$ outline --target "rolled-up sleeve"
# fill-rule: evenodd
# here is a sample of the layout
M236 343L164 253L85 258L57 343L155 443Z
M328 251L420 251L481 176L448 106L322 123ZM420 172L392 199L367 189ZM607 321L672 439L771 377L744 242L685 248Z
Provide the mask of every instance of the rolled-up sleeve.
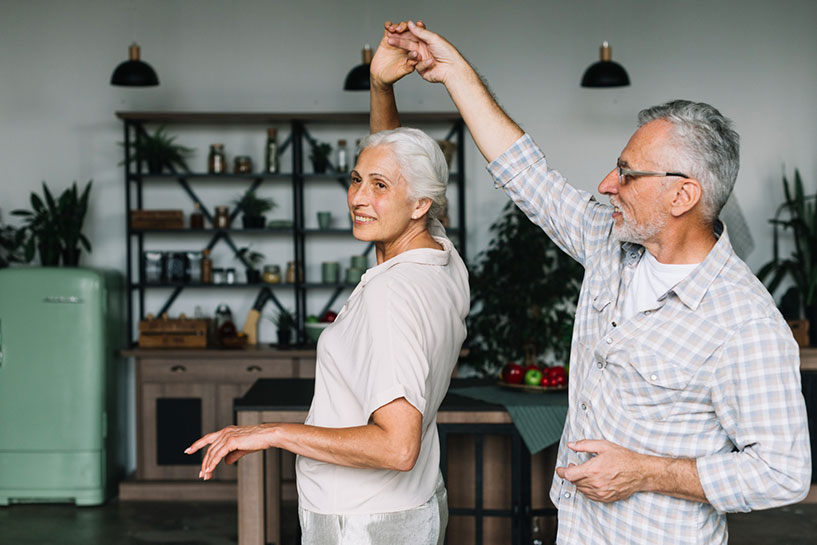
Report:
M810 446L804 400L801 391L798 348L779 320L755 320L739 329L725 345L713 376L712 402L721 424L734 446L731 452L722 452L698 458L697 465L700 481L707 499L718 512L739 512L776 507L802 500L808 492L811 475Z

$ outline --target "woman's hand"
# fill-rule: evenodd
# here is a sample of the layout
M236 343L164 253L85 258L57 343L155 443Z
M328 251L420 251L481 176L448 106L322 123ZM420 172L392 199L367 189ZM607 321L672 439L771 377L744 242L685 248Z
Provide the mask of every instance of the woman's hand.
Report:
M370 65L370 81L373 87L385 88L392 85L400 79L414 71L418 61L416 53L389 44L389 38L393 36L403 36L410 35L407 22L400 22L394 25L390 20L384 23L384 33Z
M403 50L408 58L412 60L417 71L426 81L446 84L455 72L462 69L471 69L469 65L454 46L443 37L426 29L425 25L420 20L416 23L409 21L405 23L400 23L400 27L388 33L388 45ZM401 25L405 25L405 31Z
M265 449L271 446L270 436L274 425L258 425L256 426L230 426L204 436L195 442L183 452L187 454L193 454L205 446L210 445L203 459L199 477L208 481L217 465L223 458L226 464L232 464L245 455L249 453Z

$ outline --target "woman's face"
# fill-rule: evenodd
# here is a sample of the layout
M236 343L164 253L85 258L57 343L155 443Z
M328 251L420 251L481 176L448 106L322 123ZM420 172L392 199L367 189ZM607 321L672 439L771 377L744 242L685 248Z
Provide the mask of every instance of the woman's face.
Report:
M389 146L374 146L363 150L352 172L347 197L348 206L353 219L353 234L358 240L380 242L387 244L398 241L407 231L418 210L418 201L410 199L408 195L408 182L401 175L399 166Z

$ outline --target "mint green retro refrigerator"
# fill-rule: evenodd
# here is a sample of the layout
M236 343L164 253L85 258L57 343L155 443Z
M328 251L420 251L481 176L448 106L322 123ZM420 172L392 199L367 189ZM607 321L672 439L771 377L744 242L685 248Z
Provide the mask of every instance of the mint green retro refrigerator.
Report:
M99 505L107 499L118 456L115 430L118 359L123 330L122 280L119 273L78 268L43 268L0 269L0 505L29 502L74 502L78 505Z

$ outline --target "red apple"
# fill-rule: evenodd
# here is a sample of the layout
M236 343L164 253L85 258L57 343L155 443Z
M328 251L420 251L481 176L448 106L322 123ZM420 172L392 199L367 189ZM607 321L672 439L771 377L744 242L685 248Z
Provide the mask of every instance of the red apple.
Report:
M504 367L502 371L502 380L510 384L518 384L522 382L526 371L524 367L513 362L509 362Z
M322 316L320 321L323 322L327 322L329 323L334 322L337 317L337 313L331 310L327 310Z

